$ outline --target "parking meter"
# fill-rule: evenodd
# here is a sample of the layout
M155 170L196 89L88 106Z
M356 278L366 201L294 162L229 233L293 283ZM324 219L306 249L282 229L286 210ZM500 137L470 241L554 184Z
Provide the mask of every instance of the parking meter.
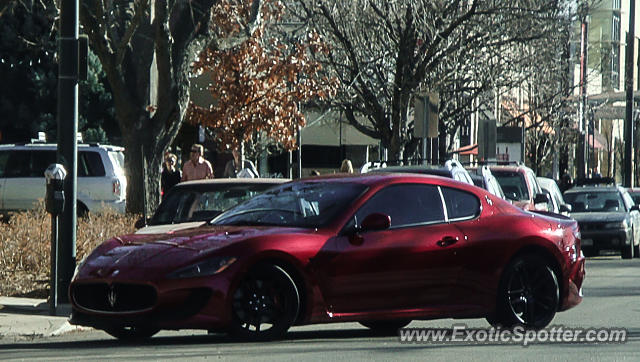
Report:
M67 173L63 165L59 164L52 164L45 170L46 186L46 192L45 203L46 211L53 215L57 215L61 214L64 208L64 202L65 198L63 189L64 185L64 180L67 174Z
M45 203L46 211L51 214L51 271L50 276L51 280L50 297L50 315L57 315L58 293L57 295L58 283L58 232L58 217L64 209L65 196L64 195L64 180L67 174L63 165L59 164L51 164L44 172L46 183L46 190Z

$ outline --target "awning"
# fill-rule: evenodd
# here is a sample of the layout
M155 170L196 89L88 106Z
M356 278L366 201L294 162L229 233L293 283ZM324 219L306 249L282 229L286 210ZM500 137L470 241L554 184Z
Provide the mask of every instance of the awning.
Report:
M478 155L478 144L474 144L465 146L453 151L452 153L457 153L461 155Z

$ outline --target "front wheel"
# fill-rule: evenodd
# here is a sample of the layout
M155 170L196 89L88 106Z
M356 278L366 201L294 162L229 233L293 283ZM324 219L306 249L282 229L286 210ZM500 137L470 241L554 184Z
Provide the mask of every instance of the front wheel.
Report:
M275 265L264 265L253 269L244 277L232 295L232 321L230 331L234 336L247 340L267 340L282 337L297 318L300 302L298 290L290 276L281 268Z
M151 337L157 333L159 329L150 327L132 326L125 327L124 325L119 327L114 327L106 328L104 331L110 335L120 340L124 341L133 342L137 342L142 341Z
M514 260L507 266L502 276L498 290L496 310L494 315L487 319L491 324L510 328L516 325L521 325L526 328L539 329L548 325L554 317L559 305L559 287L556 275L552 268L543 258L536 255L525 255Z

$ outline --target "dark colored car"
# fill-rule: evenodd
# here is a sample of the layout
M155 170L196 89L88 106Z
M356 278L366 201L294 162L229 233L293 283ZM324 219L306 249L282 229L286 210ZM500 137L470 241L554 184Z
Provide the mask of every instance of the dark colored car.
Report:
M222 178L182 182L171 188L160 204L152 217L148 221L146 226L141 218L135 225L140 228L136 233L155 233L171 231L198 226L212 219L224 211L274 186L290 181L290 179L264 178Z
M507 199L512 200L515 205L525 210L532 211L551 211L550 203L551 203L549 196L543 191L538 182L535 173L530 168L523 165L502 165L498 166L490 166L491 173L497 178Z
M80 266L70 285L71 324L95 327L121 339L147 338L161 329L200 329L229 332L246 339L267 339L281 337L291 325L356 321L375 330L396 330L414 319L486 317L494 325L540 328L548 325L556 314L580 303L584 269L577 222L567 218L552 218L523 211L480 188L445 178L421 175L371 174L318 177L298 180L273 188L223 213L206 226L160 235L129 235L110 239L95 249Z
M468 171L456 160L447 160L444 165L420 165L398 166L393 166L369 169L368 172L408 173L413 173L440 176L450 178L455 180L473 185L473 181Z
M630 195L624 187L611 185L599 185L595 186L578 186L566 191L564 195L564 200L572 206L571 217L579 222L582 238L582 243L585 255L597 255L600 250L620 250L623 259L627 259L635 256L640 257L639 247L640 243L640 214Z

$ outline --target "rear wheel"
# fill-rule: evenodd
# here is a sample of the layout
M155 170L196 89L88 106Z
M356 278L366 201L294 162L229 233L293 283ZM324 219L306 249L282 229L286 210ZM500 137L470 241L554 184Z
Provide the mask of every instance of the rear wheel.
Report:
M634 254L634 250L635 248L633 244L633 241L630 241L632 242L628 245L624 245L621 250L621 255L622 259L629 259L633 258Z
M159 329L150 327L130 326L126 327L122 326L123 327L111 327L104 330L108 334L123 341L135 342L142 341L151 337L157 333Z
M397 335L399 329L404 327L408 325L411 321L410 319L403 319L401 320L388 320L366 321L360 321L359 323L377 333L385 335Z
M520 324L526 328L539 329L548 325L554 317L559 305L559 287L556 275L550 265L541 257L533 254L520 257L511 262L504 271L498 290L496 310L494 314L486 319L494 326L498 325L509 328Z
M297 287L289 275L280 267L273 265L262 265L251 270L240 283L232 295L232 321L230 331L234 336L250 340L267 340L282 337L297 318L300 302Z

